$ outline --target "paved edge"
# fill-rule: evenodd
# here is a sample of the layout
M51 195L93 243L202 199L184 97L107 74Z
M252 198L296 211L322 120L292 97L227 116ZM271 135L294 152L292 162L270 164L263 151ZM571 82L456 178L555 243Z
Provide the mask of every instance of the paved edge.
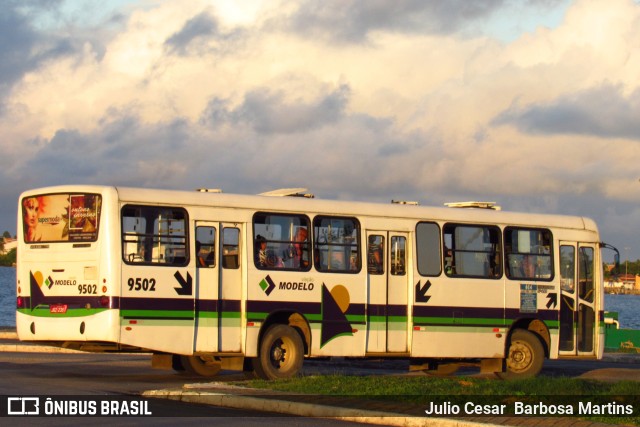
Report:
M65 348L40 345L11 344L2 344L0 347L0 352L13 352L36 353L87 353L82 351Z
M487 427L495 424L482 423L440 418L426 418L406 416L395 413L346 408L272 399L266 399L250 396L223 393L174 390L152 390L143 392L142 396L153 398L160 398L191 403L207 404L237 409L242 409L285 414L304 417L325 418L370 424L405 427Z

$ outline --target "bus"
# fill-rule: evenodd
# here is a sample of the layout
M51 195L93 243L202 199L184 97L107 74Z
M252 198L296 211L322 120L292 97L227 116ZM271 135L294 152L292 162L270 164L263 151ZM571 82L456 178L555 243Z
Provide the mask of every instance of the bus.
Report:
M410 203L365 203L298 197L298 189L240 196L216 191L186 191L77 185L42 188L24 192L19 198L16 325L19 339L90 352L150 352L153 367L180 370L203 376L215 376L221 369L244 371L268 380L298 375L306 358L407 358L411 369L446 375L469 362L505 378L523 378L538 375L545 359L602 358L604 343L602 247L614 248L601 242L596 224L585 217L506 212L484 203L453 204L449 207L428 207Z

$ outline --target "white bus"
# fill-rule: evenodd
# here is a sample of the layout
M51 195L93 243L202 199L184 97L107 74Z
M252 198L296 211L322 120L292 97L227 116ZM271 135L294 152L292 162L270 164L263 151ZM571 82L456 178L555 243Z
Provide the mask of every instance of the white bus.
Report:
M215 375L221 369L253 371L262 378L273 379L298 374L305 358L341 356L410 359L412 369L453 372L459 363L478 362L483 370L507 377L528 377L538 374L545 358L601 358L604 346L602 247L595 222L583 217L514 213L482 208L423 207L407 204L379 204L321 200L301 197L277 197L95 186L59 186L23 192L19 200L16 326L20 340L41 342L91 352L151 352L154 367L181 369L204 376Z

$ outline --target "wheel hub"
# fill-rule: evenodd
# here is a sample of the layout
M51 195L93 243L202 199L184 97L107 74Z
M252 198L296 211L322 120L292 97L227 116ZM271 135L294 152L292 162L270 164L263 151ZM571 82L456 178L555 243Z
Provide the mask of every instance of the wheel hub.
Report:
M272 360L276 362L283 362L285 358L286 352L286 351L283 347L281 342L273 346L271 354Z
M512 347L512 350L510 354L510 366L515 370L521 370L526 368L531 362L531 351L525 346L519 343Z

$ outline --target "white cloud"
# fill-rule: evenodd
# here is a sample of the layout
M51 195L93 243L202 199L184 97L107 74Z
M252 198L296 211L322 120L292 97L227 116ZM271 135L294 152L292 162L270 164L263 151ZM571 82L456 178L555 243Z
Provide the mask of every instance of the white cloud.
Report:
M12 80L6 80L0 115L3 155L0 161L5 178L29 186L81 181L179 188L224 187L227 191L258 192L281 186L306 186L323 196L380 200L403 197L437 204L463 198L487 198L509 207L591 215L604 221L603 232L624 238L596 205L626 203L640 196L636 164L640 156L640 131L634 119L639 114L640 36L640 5L630 0L577 0L568 7L565 19L551 27L542 23L508 43L479 33L484 18L515 10L498 2L482 2L475 10L435 7L441 2L413 2L365 4L326 3L321 12L311 2L295 6L285 2L202 2L134 3L118 31L88 37L78 26L64 40L68 49L25 64L11 62ZM36 50L46 46L42 35L16 14L16 26ZM453 16L449 29L434 24L434 17ZM15 197L20 187L0 194ZM634 221L635 215L620 215L621 220Z

